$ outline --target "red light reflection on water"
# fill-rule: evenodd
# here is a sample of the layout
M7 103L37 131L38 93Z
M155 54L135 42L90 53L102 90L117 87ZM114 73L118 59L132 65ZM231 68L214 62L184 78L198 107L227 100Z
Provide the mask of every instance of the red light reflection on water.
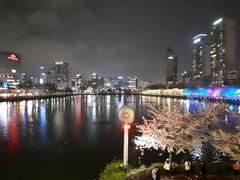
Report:
M18 152L19 152L20 148L19 138L18 129L16 123L16 121L10 120L8 123L8 128L7 128L8 133L7 148L7 152L10 157L10 158L15 159Z
M79 137L81 124L82 122L81 106L81 104L82 103L78 102L75 107L75 117L76 117L74 125L74 134L76 138Z

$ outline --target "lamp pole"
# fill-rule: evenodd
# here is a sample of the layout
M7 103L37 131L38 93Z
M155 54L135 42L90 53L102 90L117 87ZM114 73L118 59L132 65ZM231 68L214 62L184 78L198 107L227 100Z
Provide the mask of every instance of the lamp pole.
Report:
M123 151L123 165L125 169L127 168L128 164L128 152L129 136L129 130L131 126L130 125L134 120L134 110L130 107L125 105L121 107L118 112L119 118L119 120L123 123L124 133Z
M124 140L123 155L123 163L124 167L127 167L128 163L128 151L129 137L129 133L130 125L128 124L124 124Z

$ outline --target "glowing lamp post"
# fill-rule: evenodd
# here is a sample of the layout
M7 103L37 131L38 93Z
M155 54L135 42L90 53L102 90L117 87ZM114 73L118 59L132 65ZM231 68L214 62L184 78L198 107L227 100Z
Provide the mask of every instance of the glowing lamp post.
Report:
M128 133L131 126L130 125L134 120L134 111L131 107L127 106L123 106L119 109L118 114L119 116L119 120L123 123L124 131L124 139L123 156L123 164L124 168L126 168L128 164L128 141L129 143Z

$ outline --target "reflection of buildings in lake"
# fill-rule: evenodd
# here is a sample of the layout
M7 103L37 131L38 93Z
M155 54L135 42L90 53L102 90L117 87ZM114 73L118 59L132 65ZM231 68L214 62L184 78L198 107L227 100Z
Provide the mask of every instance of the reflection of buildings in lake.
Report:
M97 107L96 109L97 103L96 104L97 98L97 96L93 95L87 95L86 99L87 107L86 112L87 110L87 116L86 120L87 122L87 126L89 134L87 135L88 137L89 142L93 142L96 141L97 135L97 131L96 133L98 121L97 112L96 113Z
M8 123L8 127L6 128L8 128L7 132L8 130L7 143L7 150L11 158L15 158L16 153L18 152L20 147L19 136L18 132L17 121L12 119Z
M1 140L3 140L7 142L6 147L7 152L10 157L10 158L14 158L16 154L19 150L20 143L19 140L19 131L17 123L18 123L17 118L16 116L18 115L16 112L16 105L12 104L14 103L1 102L0 105L1 112L0 115L0 136Z
M22 136L26 137L27 135L27 112L26 114L27 109L27 105L26 101L20 101L18 105L20 110L21 119L22 127L24 128L21 128L21 132Z
M201 102L197 100L191 100L187 99L185 100L179 100L181 101L180 105L182 106L182 110L185 112L190 113L197 113L201 111L201 110L205 105L205 103L203 102Z
M106 120L109 121L110 121L110 116L111 102L111 96L109 95L106 96L106 101L105 105L106 109Z
M26 105L27 117L27 124L26 129L27 133L27 137L30 144L34 144L35 143L34 140L35 131L34 126L34 120L38 119L37 118L36 115L35 102L31 101L26 101Z
M53 111L52 110L53 116L53 121L55 136L57 138L59 138L63 136L64 121L64 117L63 115L64 111L61 110L63 109L58 108L56 109Z
M191 100L187 99L184 101L183 99L184 104L183 102L184 112L185 112L189 113L190 101Z
M9 114L9 108L7 104L7 102L1 102L0 105L1 112L0 115L0 136L4 138L4 141L7 136L7 127L9 119L8 120L9 116L8 118Z
M46 100L40 101L35 105L36 109L34 114L33 106L34 102L22 101L18 103L0 103L0 107L1 111L0 116L0 140L7 143L1 143L0 149L7 149L7 147L15 147L23 149L23 152L31 150L46 155L46 160L51 160L52 151L57 153L64 158L72 157L65 150L76 153L76 161L83 162L81 156L90 157L89 152L83 151L89 148L95 149L90 153L97 151L102 157L106 157L105 154L109 155L111 152L115 156L120 156L121 154L121 148L117 148L122 141L121 137L122 129L120 124L116 117L118 105L123 103L125 96L120 97L116 96L87 96L78 96L73 100L69 98L58 98L50 100ZM199 105L196 101L186 100L174 100L158 97L137 96L133 97L128 96L127 102L137 108L136 111L142 111L142 116L146 112L147 104L152 103L157 108L162 106L163 101L172 105L186 106L188 109ZM91 120L94 115L94 100L96 105L96 121ZM62 140L66 140L70 142L68 145L61 146ZM10 137L13 141L9 142L8 143L8 133L13 132ZM19 153L21 158L25 158L26 153ZM14 108L14 106L19 107L20 112L18 113ZM50 145L51 152L47 151L44 150ZM31 114L33 120L29 122L28 118ZM10 114L13 117L17 116L19 117L10 119ZM11 120L14 124L9 124ZM106 145L102 146L103 141ZM232 109L231 105L228 109ZM29 132L34 132L34 135ZM33 146L29 143L34 143ZM120 149L119 152L115 149ZM114 153L112 148L112 147L114 147ZM138 100L135 98L141 98ZM135 113L140 114L140 112ZM13 120L18 119L18 121Z
M39 101L40 105L38 109L38 116L39 132L39 137L41 144L42 145L46 145L46 135L47 137L46 132L47 134L46 129L46 107L44 102L40 102Z
M75 107L75 121L73 129L74 130L74 134L75 138L79 138L79 135L81 131L82 117L82 111L81 113L82 109L81 107L82 103L81 105L82 101L79 98L79 96L76 100L75 98L75 103L76 103L74 107Z
M97 115L96 108L97 103L95 102L97 101L96 96L92 95L87 95L87 102L86 100L87 106L87 112L90 119L88 119L95 122L97 120L97 116L95 115Z
M33 108L33 102L31 101L27 101L27 109L28 121L31 121L29 122L33 121L32 115L33 111L32 112Z
M124 96L123 95L119 95L118 98L117 105L117 109L118 109L124 105Z

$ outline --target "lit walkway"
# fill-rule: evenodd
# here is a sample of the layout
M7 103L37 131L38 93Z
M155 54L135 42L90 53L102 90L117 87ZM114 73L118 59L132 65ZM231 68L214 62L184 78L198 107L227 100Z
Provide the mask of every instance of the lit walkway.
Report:
M193 176L192 175L192 179L190 180L234 180L232 176L230 175L206 175L205 177L201 179L202 178L197 178ZM183 176L185 175L177 175L172 177L166 178L166 176L161 176L161 178L159 179L164 180L186 180L188 179ZM151 180L151 177L147 178L149 179L145 179L147 180ZM239 180L240 180L240 178L238 179Z

